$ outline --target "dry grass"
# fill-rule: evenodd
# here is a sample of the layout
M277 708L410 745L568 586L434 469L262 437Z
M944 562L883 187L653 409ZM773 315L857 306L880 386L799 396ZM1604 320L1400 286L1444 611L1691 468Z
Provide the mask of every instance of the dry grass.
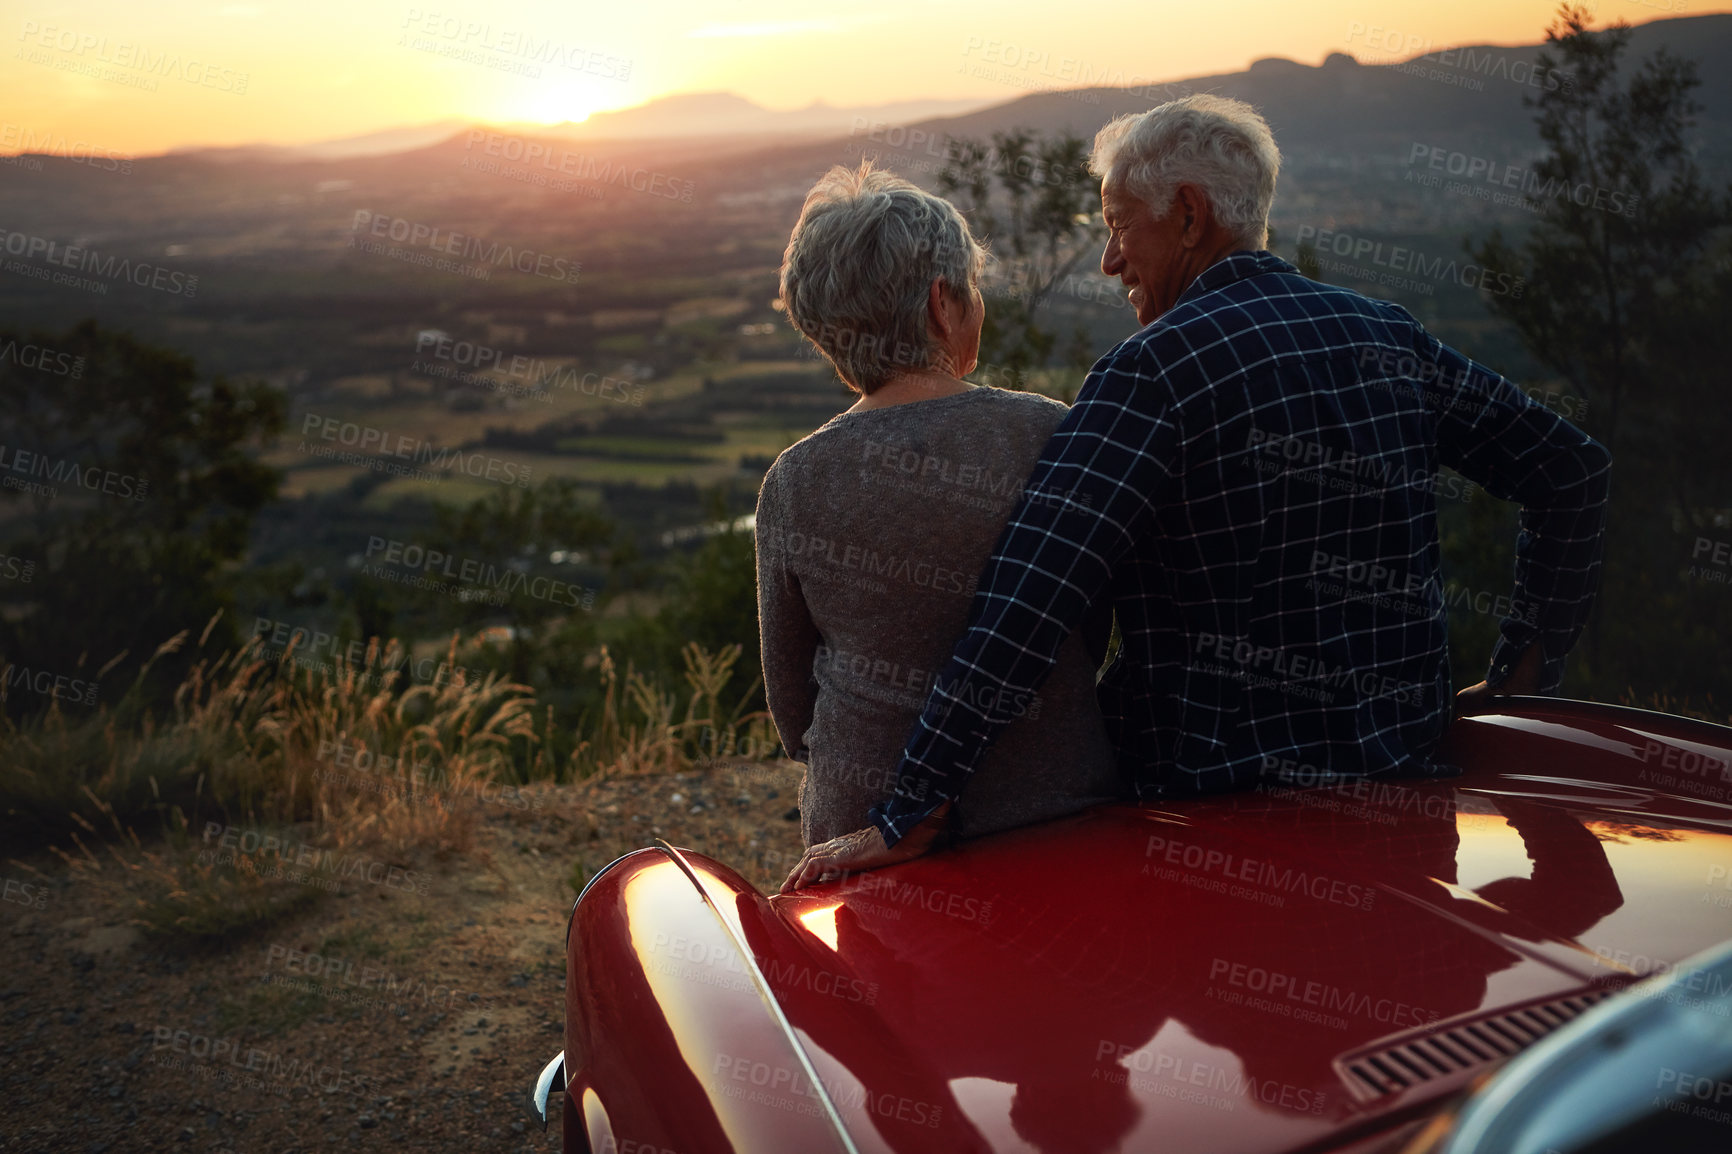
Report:
M146 931L184 940L213 940L266 924L336 888L337 875L303 868L307 860L379 863L378 868L410 871L417 861L470 850L482 799L501 782L679 771L718 747L767 748L774 736L766 714L724 710L720 696L741 648L710 654L693 643L684 651L686 692L678 695L629 668L621 675L604 648L599 657L605 699L598 719L577 734L573 754L557 761L550 753L551 710L543 710L540 729L533 689L496 676L403 687L404 647L375 639L360 663L302 658L293 649L268 660L253 640L234 653L196 665L175 691L170 715L153 718L128 700L87 720L71 721L57 710L0 732L0 805L14 826L30 821L65 830L72 849L55 849L70 868L104 890ZM185 644L184 632L160 648L153 661ZM451 639L446 667L456 668L460 641Z
M572 753L570 766L574 777L586 778L597 774L675 772L691 768L695 759L738 748L769 749L775 745L774 727L767 712L744 713L740 706L725 711L719 697L742 650L736 643L713 655L691 642L682 652L688 689L685 709L681 715L676 695L628 666L623 679L605 646L600 653L600 674L604 690L601 718Z

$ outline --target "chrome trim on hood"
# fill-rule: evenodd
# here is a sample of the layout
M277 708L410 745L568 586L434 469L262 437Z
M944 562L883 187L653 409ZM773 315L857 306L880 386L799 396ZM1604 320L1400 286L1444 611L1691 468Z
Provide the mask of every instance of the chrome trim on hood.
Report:
M593 885L604 875L620 863L641 850L634 850L612 860L595 873L587 880L574 901L568 916L565 937L566 946L569 947L570 928L573 923L576 910Z
M757 991L793 1051L822 1106L836 1136L847 1154L859 1154L858 1149L841 1118L828 1089L819 1076L806 1050L778 1002L747 944L733 926L715 905L696 873L680 852L662 839L656 837L653 844L663 851L690 880L705 905L711 908L723 930L738 950Z

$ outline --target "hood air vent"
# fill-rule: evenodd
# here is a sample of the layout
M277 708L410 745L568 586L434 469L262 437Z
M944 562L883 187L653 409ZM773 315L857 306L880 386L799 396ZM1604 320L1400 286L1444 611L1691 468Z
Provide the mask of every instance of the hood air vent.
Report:
M1334 1063L1338 1076L1360 1102L1376 1101L1435 1081L1474 1072L1511 1057L1617 991L1616 987L1602 987L1509 1009L1488 1016L1457 1021L1452 1024L1339 1056Z

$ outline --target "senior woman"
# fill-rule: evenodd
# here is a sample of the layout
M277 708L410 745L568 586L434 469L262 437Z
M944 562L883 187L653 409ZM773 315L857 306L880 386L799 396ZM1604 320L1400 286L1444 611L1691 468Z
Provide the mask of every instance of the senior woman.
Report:
M781 306L860 399L779 456L763 479L756 520L760 623L766 697L784 747L808 768L799 794L803 839L810 845L868 826L868 810L892 785L886 779L966 618L977 578L1044 446L1065 415L1066 406L1042 396L971 385L960 378L975 368L985 307L976 283L986 255L953 205L867 163L854 171L835 167L812 188L788 244L781 272ZM943 834L967 838L1049 818L1123 796L1114 755L1095 700L1094 671L1105 642L1106 624L1098 619L1068 639L1039 694L1006 704L1017 718L983 759L966 795L937 813L916 845Z

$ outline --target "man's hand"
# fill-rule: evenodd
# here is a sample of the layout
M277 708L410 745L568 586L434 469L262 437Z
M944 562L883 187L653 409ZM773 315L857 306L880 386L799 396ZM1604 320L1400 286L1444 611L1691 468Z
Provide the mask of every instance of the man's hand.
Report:
M872 826L808 847L781 887L780 893L788 893L811 884L835 880L854 872L879 868L915 858L927 852L941 831L951 804L947 799L923 821L903 836L894 847L887 846L880 831Z
M1463 716L1489 709L1492 697L1507 695L1533 695L1538 693L1539 680L1543 670L1542 645L1536 641L1526 650L1502 685L1493 687L1484 681L1459 691L1456 698L1456 716Z

